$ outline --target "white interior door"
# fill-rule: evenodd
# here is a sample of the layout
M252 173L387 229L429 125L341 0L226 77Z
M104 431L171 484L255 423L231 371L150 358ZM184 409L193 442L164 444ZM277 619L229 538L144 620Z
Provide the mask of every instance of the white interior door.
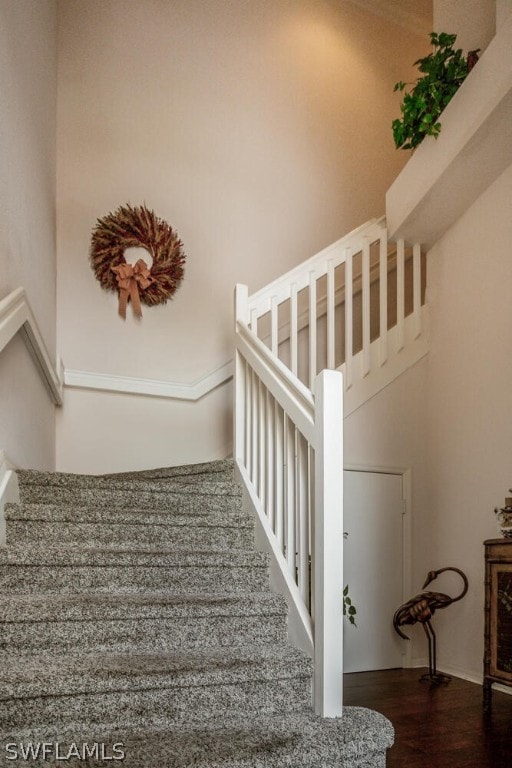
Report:
M356 622L358 627L353 627L346 620L344 628L344 672L354 672L399 667L403 666L404 642L395 632L392 626L392 618L396 609L403 601L403 531L405 507L403 497L401 475L361 471L344 471L344 529L349 534L344 544L344 583L349 585L349 594L357 609Z

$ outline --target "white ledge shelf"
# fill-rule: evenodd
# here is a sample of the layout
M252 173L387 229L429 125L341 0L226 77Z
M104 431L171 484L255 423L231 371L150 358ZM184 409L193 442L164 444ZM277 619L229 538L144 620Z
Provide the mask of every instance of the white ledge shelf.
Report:
M479 61L441 116L442 129L439 138L427 137L420 145L388 191L386 198L386 215L390 237L394 239L402 238L409 242L420 242L427 248L431 247L512 162L512 18L510 18L491 42Z

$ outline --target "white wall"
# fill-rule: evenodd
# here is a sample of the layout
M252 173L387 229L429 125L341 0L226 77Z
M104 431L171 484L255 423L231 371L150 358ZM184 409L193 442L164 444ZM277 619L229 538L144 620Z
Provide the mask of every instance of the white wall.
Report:
M512 282L512 221L508 213L512 196L512 170L511 166L478 200L428 254L428 274L432 345L429 357L428 404L428 446L431 493L430 518L425 532L427 545L433 567L452 565L462 568L470 579L470 591L463 601L438 614L435 619L439 642L439 661L442 666L481 679L483 651L484 564L482 541L497 536L493 508L501 505L512 483L511 468L512 444L511 396L512 364L511 346L512 308L510 289Z
M389 123L399 112L399 96L393 93L394 82L412 73L411 63L425 51L426 41L349 3L330 0L174 0L164 3L154 0L67 0L59 5L58 210L58 345L67 369L191 383L231 358L232 295L234 282L246 282L253 291L385 208L384 192L407 158L394 150ZM142 323L135 322L130 312L125 323L117 317L116 296L103 293L88 264L90 235L96 219L128 201L135 205L144 201L178 230L188 255L184 283L170 304L145 310ZM85 471L89 465L76 464L70 441L76 440L75 415L82 408L81 420L98 440L98 451L110 469L110 459L101 448L104 431L120 431L113 408L109 425L98 418L104 394L73 393L74 407L64 411L58 425L58 467ZM168 461L167 432L163 423L147 435L159 464ZM139 422L143 419L147 401L135 399L132 406ZM196 433L197 461L206 458L206 446ZM133 460L120 445L117 462ZM225 387L222 413L229 414L228 391ZM225 424L215 452L224 451ZM177 441L193 439L177 433Z
M57 44L56 39L56 3L52 0L0 0L0 90L2 106L0 112L0 298L4 297L19 285L24 286L46 344L53 360L55 353L55 177ZM55 458L54 407L28 353L19 337L15 337L0 355L0 446L15 465L53 469Z

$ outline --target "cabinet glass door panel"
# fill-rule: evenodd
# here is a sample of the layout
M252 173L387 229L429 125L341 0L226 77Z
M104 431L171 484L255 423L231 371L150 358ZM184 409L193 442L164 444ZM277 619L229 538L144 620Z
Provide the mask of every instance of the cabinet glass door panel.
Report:
M491 585L491 625L496 628L491 640L491 674L509 678L512 682L512 564L492 564L491 569L492 574Z

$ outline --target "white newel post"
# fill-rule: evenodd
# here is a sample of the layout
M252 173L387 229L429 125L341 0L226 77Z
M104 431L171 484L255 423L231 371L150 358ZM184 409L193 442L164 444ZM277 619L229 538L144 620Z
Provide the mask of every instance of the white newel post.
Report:
M343 378L340 372L324 370L315 379L315 422L316 436L315 459L315 514L313 547L314 575L313 595L314 599L314 646L315 650L314 701L315 713L325 717L341 716L343 696L343 663L342 659L343 625L343 388Z
M245 373L245 365L241 355L235 345L234 376L234 415L233 424L234 428L233 445L233 454L235 459L241 459L245 466L244 435L245 413L246 406L245 399L246 394ZM248 324L249 320L248 297L248 286L241 284L236 284L235 289L235 305L234 309L235 319L235 330L238 321Z

